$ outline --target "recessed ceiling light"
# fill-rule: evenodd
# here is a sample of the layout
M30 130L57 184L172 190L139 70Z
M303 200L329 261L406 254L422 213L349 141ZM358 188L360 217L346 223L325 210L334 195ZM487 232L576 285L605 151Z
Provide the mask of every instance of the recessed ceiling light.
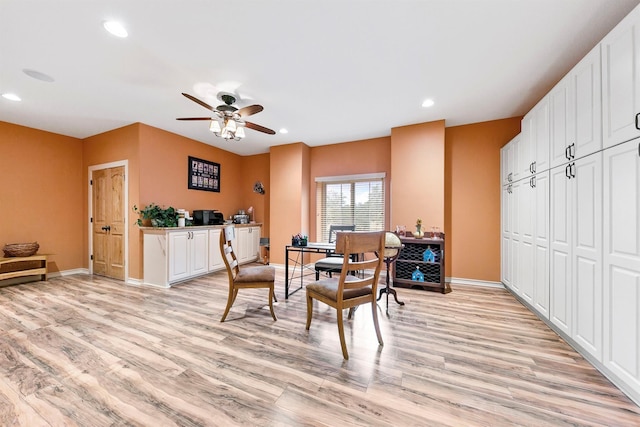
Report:
M53 82L54 80L52 77L38 71L30 69L23 69L22 71L27 75L35 79L40 80L46 82Z
M422 107L430 107L434 105L434 103L433 99L427 99L422 103Z
M1 95L4 98L13 101L21 101L21 98L15 94L11 93L5 93Z
M283 134L287 134L288 132L288 130L284 128L281 128L279 131L279 133Z
M123 25L119 22L115 21L105 21L103 24L104 28L109 32L114 35L118 37L124 38L128 36L128 34L126 30Z

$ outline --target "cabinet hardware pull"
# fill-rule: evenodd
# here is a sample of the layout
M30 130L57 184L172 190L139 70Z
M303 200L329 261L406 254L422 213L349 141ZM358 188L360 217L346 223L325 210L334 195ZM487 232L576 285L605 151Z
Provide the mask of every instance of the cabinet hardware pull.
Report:
M571 179L570 172L569 173L570 169L570 164L567 164L566 168L565 169L565 174L566 178Z
M636 129L640 130L640 113L637 113L635 117L635 123Z
M575 172L575 162L571 164L571 174L572 178L575 178L576 177Z
M536 173L537 167L537 161L534 161L533 164L533 173Z
M565 156L567 160L570 160L570 153L569 155L570 150L570 146L567 146L565 149Z
M571 159L575 159L575 143L573 143L569 146L570 150L570 153Z
M638 145L638 154L640 157L640 142Z

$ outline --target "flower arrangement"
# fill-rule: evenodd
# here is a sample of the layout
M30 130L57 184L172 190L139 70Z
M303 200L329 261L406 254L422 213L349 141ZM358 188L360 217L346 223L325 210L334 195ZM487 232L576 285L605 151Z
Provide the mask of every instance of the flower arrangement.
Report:
M414 237L418 238L422 238L424 235L424 234L421 229L422 227L422 221L419 217L416 222L416 232L413 232Z
M295 246L306 246L308 242L308 236L301 233L292 236L292 245Z

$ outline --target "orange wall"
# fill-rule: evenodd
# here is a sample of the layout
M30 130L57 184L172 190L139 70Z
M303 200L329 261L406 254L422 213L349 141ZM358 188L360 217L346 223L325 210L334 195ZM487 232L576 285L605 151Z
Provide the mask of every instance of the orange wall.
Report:
M0 121L0 175L2 183L0 187L0 243L2 247L7 243L20 243L37 241L40 245L39 254L51 254L49 268L50 273L82 267L83 229L82 194L82 141L78 139L33 129Z
M447 128L445 132L445 183L446 193L445 200L447 221L445 230L447 242L446 276L450 277L500 282L500 148L520 132L521 117Z
M444 202L444 177L445 154L444 150L445 132L445 122L442 120L433 122L393 128L391 134L391 228L395 229L395 225L405 225L408 231L414 231L416 222L418 218L422 219L423 226L427 229L436 226L443 230L445 225Z
M261 154L250 156L242 157L241 161L242 179L241 177L242 186L243 200L245 205L244 210L251 206L255 209L252 220L259 223L263 223L262 232L263 237L269 237L270 211L270 169L269 164L270 158L269 154ZM258 181L262 182L265 189L265 194L263 195L253 192L254 184Z
M320 237L316 232L319 215L316 211L316 177L335 176L384 172L387 178L390 178L390 159L389 154L391 141L389 137L378 138L316 147L311 147L311 161L309 173L309 208L310 214L309 221L310 225L309 232L311 241L320 241ZM385 210L387 214L385 218L386 229L389 229L389 196L385 201ZM385 193L389 195L389 179L385 180Z
M270 201L270 260L276 264L284 264L284 246L291 243L291 236L300 232L308 234L309 230L308 208L309 204L309 190L303 184L308 182L310 162L309 147L302 143L291 144L271 147L270 152L270 182L271 190L268 194Z

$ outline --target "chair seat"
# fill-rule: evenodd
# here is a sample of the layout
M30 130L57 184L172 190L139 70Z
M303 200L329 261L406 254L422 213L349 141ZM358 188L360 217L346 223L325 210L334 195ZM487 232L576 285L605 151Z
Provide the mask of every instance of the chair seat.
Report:
M261 282L274 282L275 278L275 268L271 266L254 266L250 267L245 267L240 270L234 281L236 283Z
M313 283L306 286L309 291L317 293L333 301L337 301L337 292L339 284L339 278L327 278ZM372 292L370 285L365 287L352 289L343 289L343 299L346 300L366 295L370 295ZM347 282L359 280L353 276L347 276L345 281Z
M315 262L315 270L331 270L335 269L340 270L343 264L343 257L326 257L328 258L323 258Z

